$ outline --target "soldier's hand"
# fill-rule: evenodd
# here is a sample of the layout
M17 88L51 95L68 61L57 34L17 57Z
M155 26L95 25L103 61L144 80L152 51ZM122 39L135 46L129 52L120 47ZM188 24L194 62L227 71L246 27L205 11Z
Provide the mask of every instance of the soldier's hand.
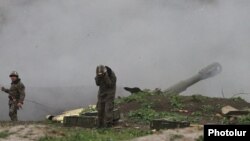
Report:
M5 91L5 87L4 87L0 85L0 89L1 91Z
M101 73L97 75L100 79L101 78L104 77L106 73Z
M22 108L23 103L22 105L22 103L18 103L17 106L18 108Z

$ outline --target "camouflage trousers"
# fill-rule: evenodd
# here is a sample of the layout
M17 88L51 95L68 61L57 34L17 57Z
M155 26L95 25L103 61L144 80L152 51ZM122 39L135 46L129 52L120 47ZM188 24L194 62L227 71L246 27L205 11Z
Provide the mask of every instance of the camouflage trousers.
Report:
M17 113L18 109L17 104L15 101L10 100L9 103L9 116L12 122L13 121L17 121L18 120Z
M113 116L114 102L114 98L110 98L112 99L108 99L104 101L102 99L98 99L97 105L98 115L98 127L111 127L113 124Z

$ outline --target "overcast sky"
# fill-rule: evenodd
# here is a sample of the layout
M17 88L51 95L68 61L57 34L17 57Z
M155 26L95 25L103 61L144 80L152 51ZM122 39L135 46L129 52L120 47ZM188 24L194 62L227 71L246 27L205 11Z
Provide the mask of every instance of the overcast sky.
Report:
M94 86L95 67L99 64L108 65L114 70L118 78L118 86L135 86L153 89L157 87L164 89L173 84L194 75L202 68L214 62L218 62L223 66L223 71L213 78L201 82L188 89L185 93L196 93L213 96L221 96L221 89L223 89L226 96L230 97L233 93L250 92L250 61L250 0L104 0L0 0L0 83L6 85L10 84L8 76L12 70L17 70L27 87L82 86Z

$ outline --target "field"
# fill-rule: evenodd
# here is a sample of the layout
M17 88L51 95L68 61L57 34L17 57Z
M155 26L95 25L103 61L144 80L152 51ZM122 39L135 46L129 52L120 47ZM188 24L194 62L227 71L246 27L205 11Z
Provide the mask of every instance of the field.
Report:
M30 141L34 140L41 141L108 141L133 140L134 141L161 140L171 141L178 140L196 141L202 140L203 124L208 124L212 123L221 124L250 124L250 115L245 115L233 120L224 116L221 112L221 107L229 105L239 109L249 109L250 103L247 102L239 97L226 99L224 98L217 98L207 97L200 95L185 96L177 95L167 95L163 93L145 92L141 92L139 93L133 94L127 97L120 97L116 99L115 104L121 111L121 121L112 128L108 129L99 129L95 128L91 129L87 129L78 127L65 127L61 124L49 121L33 122L18 122L14 123L8 122L1 122L0 135L0 140L9 141L14 141L18 140L23 141ZM166 130L151 130L149 125L151 120L161 118L177 121L187 121L191 123L191 127Z

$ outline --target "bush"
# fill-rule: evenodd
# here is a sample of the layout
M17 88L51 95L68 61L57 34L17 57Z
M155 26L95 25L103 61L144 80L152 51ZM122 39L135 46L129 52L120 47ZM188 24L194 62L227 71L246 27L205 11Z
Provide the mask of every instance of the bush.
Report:
M250 114L246 115L239 117L239 119L237 120L239 124L250 124Z
M6 138L12 134L8 131L3 131L1 132L0 133L0 138Z
M181 103L180 96L178 95L173 95L171 96L170 97L170 102L171 106L175 109L182 109L183 108L183 104Z

